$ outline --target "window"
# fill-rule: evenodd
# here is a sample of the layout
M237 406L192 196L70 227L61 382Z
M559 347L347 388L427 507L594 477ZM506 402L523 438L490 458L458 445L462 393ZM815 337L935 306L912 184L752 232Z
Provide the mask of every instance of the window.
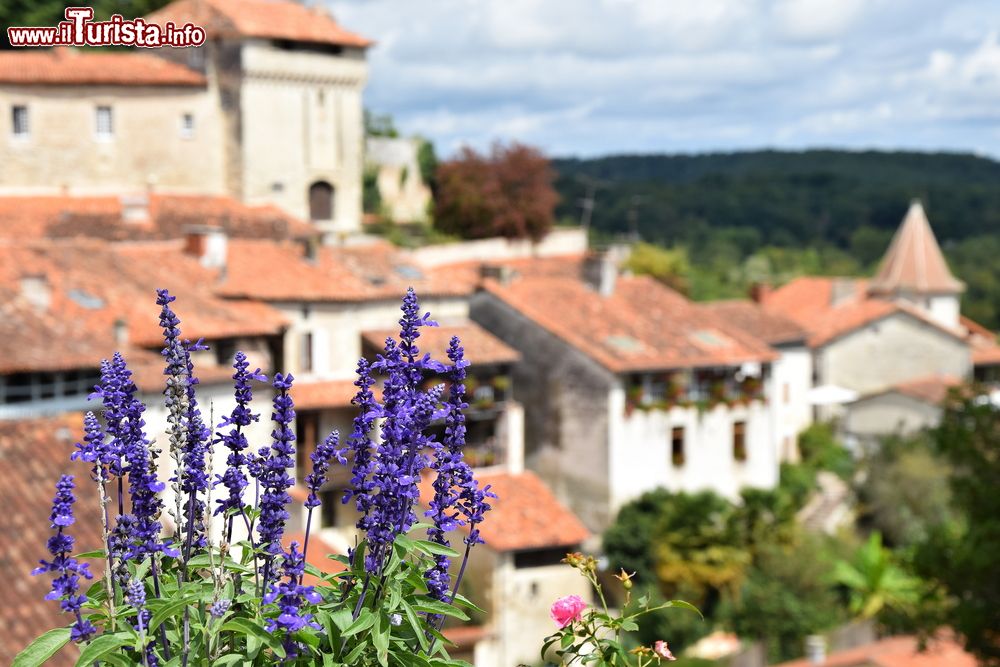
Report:
M313 372L313 335L311 332L303 333L301 340L300 363L300 372Z
M23 105L14 105L12 108L12 124L13 136L21 138L25 138L29 136L29 120L27 107Z
M337 515L338 509L342 504L342 499L345 492L341 489L322 490L318 495L321 502L321 528L332 528L337 526Z
M194 137L195 127L195 116L191 113L184 113L181 117L180 135L182 138L189 139Z
M733 456L736 461L742 462L747 460L746 439L746 424L742 421L738 421L733 423Z
M113 137L113 125L112 108L109 106L99 106L96 108L95 121L95 129L96 137L100 139L109 139Z
M514 553L514 568L518 569L549 566L559 565L569 549L561 547L558 548L518 551Z
M671 430L671 461L674 466L683 466L685 461L685 452L684 448L685 432L684 427L673 427Z

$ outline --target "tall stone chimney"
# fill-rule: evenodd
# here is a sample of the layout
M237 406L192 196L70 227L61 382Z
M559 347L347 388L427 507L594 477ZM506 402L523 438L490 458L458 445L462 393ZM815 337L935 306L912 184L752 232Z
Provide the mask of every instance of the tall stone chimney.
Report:
M596 291L602 296L608 297L614 293L620 266L630 252L630 247L626 245L613 245L605 249L596 250L589 254L584 261L583 270L583 279Z

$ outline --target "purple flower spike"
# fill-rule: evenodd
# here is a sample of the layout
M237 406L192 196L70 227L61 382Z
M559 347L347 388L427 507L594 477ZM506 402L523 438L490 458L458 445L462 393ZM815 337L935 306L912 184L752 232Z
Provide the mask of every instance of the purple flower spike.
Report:
M273 387L277 392L273 400L272 418L275 423L270 451L262 464L260 479L263 490L260 503L260 521L258 526L259 546L272 557L282 553L281 542L285 523L289 517L287 507L291 500L288 489L295 483L289 473L295 463L295 433L290 425L294 423L295 415L293 402L289 393L294 379L291 374L284 376L279 373L274 376Z
M72 536L64 532L64 528L74 523L73 511L72 507L75 502L73 476L63 475L56 485L56 492L50 517L51 526L56 532L48 541L48 549L53 558L51 561L41 560L40 565L32 571L32 575L47 573L58 573L52 583L52 589L45 599L60 600L61 609L65 612L73 613L76 618L71 630L71 639L78 642L86 641L98 631L89 620L83 618L80 610L86 601L86 597L78 594L80 576L86 579L92 579L88 564L81 564L69 555L74 545L74 540Z

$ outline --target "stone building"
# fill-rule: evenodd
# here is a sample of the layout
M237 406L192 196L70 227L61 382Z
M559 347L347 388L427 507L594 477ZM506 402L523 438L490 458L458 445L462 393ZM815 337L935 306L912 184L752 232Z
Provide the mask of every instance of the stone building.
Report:
M780 357L769 345L650 278L621 276L600 257L590 260L604 266L584 266L585 281L580 274L519 275L515 272L485 283L472 300L472 318L520 352L524 360L514 367L515 397L526 406L527 462L594 532L605 529L621 506L644 492L661 486L676 491L712 490L735 500L743 487L771 488L777 483L781 444L774 364Z
M912 203L873 279L802 277L772 291L761 290L759 300L765 310L792 319L809 332L808 343L812 356L814 390L838 391L846 398L838 404L816 405L815 416L822 418L842 417L841 425L847 435L866 442L892 431L910 431L936 422L940 403L948 387L974 376L987 377L1000 361L995 335L960 314L960 295L965 286L951 274L920 202Z
M366 168L373 171L382 206L382 213L395 223L421 223L427 221L432 195L427 183L423 179L418 158L422 140L413 138L367 137L365 158Z
M361 95L367 76L365 54L370 41L341 27L327 14L288 0L177 0L146 18L154 23L193 23L204 27L209 39L200 47L154 49L146 53L95 53L62 48L43 51L33 49L0 53L0 159L0 194L132 194L150 191L227 195L245 204L273 204L296 217L313 221L320 231L339 236L360 229L363 125Z

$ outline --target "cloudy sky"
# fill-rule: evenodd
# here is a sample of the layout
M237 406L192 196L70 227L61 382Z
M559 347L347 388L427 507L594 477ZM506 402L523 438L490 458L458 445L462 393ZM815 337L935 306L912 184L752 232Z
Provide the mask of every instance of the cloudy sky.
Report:
M766 147L797 148L815 146L966 150L1000 157L1000 3L995 0L331 0L330 5L340 23L379 41L370 54L371 71L365 104L374 111L392 113L403 132L429 135L445 155L464 143L482 147L497 139L516 139L538 145L554 155L594 155L622 152L689 152Z

